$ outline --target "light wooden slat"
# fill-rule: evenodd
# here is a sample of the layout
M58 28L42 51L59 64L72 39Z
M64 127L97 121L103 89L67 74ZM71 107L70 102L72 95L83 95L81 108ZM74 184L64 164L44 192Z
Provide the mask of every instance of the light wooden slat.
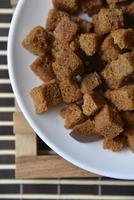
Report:
M0 56L6 56L7 55L7 51L5 50L0 50Z
M5 164L0 164L0 170L15 169L15 164L7 164L3 165Z
M16 151L14 150L0 150L0 155L15 155Z
M0 79L0 84L10 84L10 82L11 84L10 79Z
M30 156L20 157L16 158L16 177L19 178L46 178L69 177L93 177L97 175L95 175L87 172L75 166L64 160L64 159L57 155L53 155L49 156L50 155L46 155L44 156ZM31 169L32 167L32 171Z
M21 112L15 112L13 116L14 126L14 133L19 134L28 134L33 133L34 134L35 133L26 120ZM23 123L23 127L22 125Z
M0 107L0 112L15 112L15 107Z
M0 136L0 141L15 141L15 136Z
M13 9L8 8L10 9L5 8L1 8L0 10L0 14L13 14Z
M0 41L5 42L9 41L8 40L8 37L4 36L0 36Z
M8 23L0 23L0 28L10 28L10 25L12 24Z
M96 195L83 195L85 194L81 195L74 194L72 195L73 194L68 195L68 194L63 195L55 194L0 194L0 199L23 199L21 198L26 199L45 199L49 200L49 199L53 200L51 199L69 200L134 200L134 196L130 196L126 195L124 196L114 195L116 196L108 195L104 195L100 196Z
M0 121L0 126L13 126L14 122L13 124L13 121Z
M14 98L14 94L12 93L0 93L0 98Z
M0 70L7 70L8 68L8 66L6 65L0 65Z

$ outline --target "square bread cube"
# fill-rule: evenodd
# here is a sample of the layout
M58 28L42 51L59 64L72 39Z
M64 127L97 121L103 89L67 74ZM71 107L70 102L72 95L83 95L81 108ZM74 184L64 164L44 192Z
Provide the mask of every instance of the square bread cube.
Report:
M99 12L101 8L103 8L104 5L103 0L93 0L95 1L91 0L82 0L81 3L81 7L82 11L86 13L90 16L94 16L93 15L98 13Z
M123 11L119 9L115 8L109 8L111 9L105 8L103 10L102 8L98 14L93 16L93 22L95 30L96 33L99 34L105 34L117 29L124 27L124 20Z
M105 102L103 95L97 91L95 91L89 94L87 93L83 95L83 103L82 107L83 111L84 114L89 117L89 116L93 116L94 115L104 106Z
M100 134L95 131L95 128L94 121L91 121L89 118L88 120L82 123L75 126L70 134L72 137L80 142L85 143L92 142L97 140L100 139Z
M111 34L107 36L106 37L102 43L100 48L99 53L102 59L107 62L112 62L110 61L116 60L121 53L121 51L119 47L115 44L114 45L114 41L112 37L111 38Z
M95 73L92 73L85 75L81 83L81 91L83 94L88 93L90 93L96 88L102 84L102 81L100 75L98 73L94 72Z
M99 47L100 43L100 36L96 35L98 34L92 33L84 33L86 34L81 34L79 38L79 41L81 49L89 56L90 56L94 55L97 51Z
M45 81L43 82L49 81L55 78L55 75L52 68L52 62L50 57L46 56L42 57L35 58L37 59L32 63L30 67L31 67L32 70L35 74L36 75L42 80Z
M81 99L82 97L82 93L81 95L80 89L76 81L72 80L67 80L67 79L63 81L59 84L62 96L64 102L68 104L75 102Z
M134 85L127 85L129 86L125 86L115 90L107 91L106 94L107 98L110 99L111 102L117 107L119 111L133 111L134 109Z
M122 131L123 133L123 124L119 114L116 109L110 106L106 105L105 105L101 111L96 115L95 120L95 128L96 132L100 133L103 136L109 139L112 139L119 135Z
M49 34L43 27L39 26L36 27L30 31L30 32L25 38L22 43L22 46L30 52L36 55L40 56L44 56L50 49L50 38Z
M122 151L125 146L125 141L126 143L124 135L122 134L118 136L117 137L112 139L106 138L104 138L103 143L103 148L106 149L112 150L114 152L118 152Z
M30 93L33 100L35 104L35 109L37 114L40 114L46 112L49 108L59 105L62 101L61 93L57 83L56 84L55 80L50 80L52 81L47 82L44 84L38 87L32 89Z
M59 10L65 11L71 14L73 14L77 13L78 9L78 4L77 0L54 0L52 1L55 8Z
M65 123L64 127L67 129L71 129L72 128L76 125L80 123L81 123L86 120L86 118L82 112L81 108L77 105L74 103L73 103L68 106L69 107L64 108L60 111L60 115L65 119Z
M65 17L62 17L61 21L58 23L54 31L54 35L56 39L60 41L62 43L68 43L72 40L73 40L76 35L78 30L78 26L77 23L76 23L67 16L63 16Z
M132 78L134 74L134 57L133 53L127 53L120 55L117 60L113 60L110 64L108 64L105 68L101 73L101 74L103 78L107 84L109 88L114 89L120 88L119 87L123 84L125 80L128 80Z
M62 17L67 16L69 15L65 12L54 9L50 9L50 10L48 14L46 25L46 29L51 32L53 32L55 29L58 23L61 21Z
M111 35L114 41L114 44L118 45L120 49L134 49L134 29L128 28L130 29L119 29L112 32Z

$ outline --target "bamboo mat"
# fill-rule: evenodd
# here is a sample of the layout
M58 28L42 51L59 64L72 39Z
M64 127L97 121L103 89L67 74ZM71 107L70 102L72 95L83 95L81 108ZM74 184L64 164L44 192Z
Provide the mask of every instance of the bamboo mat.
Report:
M111 179L104 177L99 178L95 177L89 178L65 179L61 178L55 179L24 179L26 180L18 179L20 180L15 179L15 156L16 152L15 147L15 137L13 134L13 121L12 114L15 110L14 101L14 97L10 83L8 74L7 65L7 58L6 60L7 52L7 44L8 32L13 12L13 9L9 0L0 0L0 199L13 200L26 200L30 199L37 200L45 199L50 200L54 199L65 200L69 199L70 200L76 199L77 200L85 200L83 199L92 200L113 200L134 200L134 181L124 181ZM12 0L12 4L15 5L16 1Z

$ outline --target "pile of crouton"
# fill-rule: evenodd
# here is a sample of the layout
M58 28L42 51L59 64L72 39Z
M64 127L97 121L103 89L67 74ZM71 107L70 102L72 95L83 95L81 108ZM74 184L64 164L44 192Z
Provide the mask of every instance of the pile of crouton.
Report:
M44 82L42 85L32 89L30 93L34 101L36 113L41 114L46 112L50 109L64 102L65 106L59 113L65 121L65 129L71 129L71 136L80 142L90 142L102 139L104 149L109 149L115 152L121 151L124 147L129 146L132 151L134 151L134 2L130 0L52 0L54 8L49 11L46 25L35 27L25 38L22 43L23 47L37 56L36 60L30 66L32 71ZM84 13L91 17L91 22L84 20L79 17L79 13Z

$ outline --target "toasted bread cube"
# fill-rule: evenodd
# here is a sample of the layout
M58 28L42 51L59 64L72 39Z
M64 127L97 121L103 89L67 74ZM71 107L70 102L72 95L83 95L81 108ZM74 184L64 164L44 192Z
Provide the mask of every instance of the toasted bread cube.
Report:
M118 109L120 111L130 111L134 110L134 85L128 85L130 86L125 86L121 88L115 90L107 91L106 95L111 101Z
M73 80L67 80L67 79L63 81L59 84L62 96L64 102L68 104L75 102L78 100L80 100L82 97L82 95L79 88L78 84Z
M102 82L101 78L98 73L94 72L95 73L91 73L86 75L85 76L82 81L81 84L81 92L85 94L86 93L90 93L96 88L102 84Z
M61 41L55 40L54 40L52 44L52 47L51 51L52 55L54 58L55 59L59 52L63 51L63 52L67 51L71 51L70 50L69 44L65 44L60 42Z
M124 121L125 121L127 126L131 128L133 127L134 129L134 111L130 112L131 111L127 111L122 113Z
M49 50L50 46L50 41L49 43L50 38L49 34L43 27L39 26L36 27L32 30L30 32L25 38L22 43L22 46L28 50L30 52L36 55L40 56L44 56Z
M118 152L122 151L125 145L125 137L122 135L121 135L117 136L117 137L112 139L106 138L104 138L103 143L103 148L106 149L112 150L114 152Z
M52 68L52 62L50 58L51 57L38 57L32 64L31 66L30 66L32 70L40 79L44 81L44 82L49 81L55 78L55 75Z
M99 13L97 14L99 15L94 15L93 18L93 22L95 30L96 33L99 34L103 34L108 33L112 31L123 27L124 25L124 19L122 10L114 8L109 9L105 8L106 9L101 9Z
M101 45L100 50L100 55L103 60L107 62L111 62L112 60L116 60L120 54L121 52L121 51L118 46L114 44L114 41L112 37L110 36L112 35L108 35L104 40Z
M77 12L78 10L78 4L77 0L53 0L53 4L56 9L68 12L68 13L73 14Z
M130 17L134 18L134 2L130 4L127 9L127 13Z
M103 108L95 118L95 128L96 132L100 133L103 136L107 138L112 139L119 135L122 131L123 133L123 124L119 114L115 109L116 108L110 107L112 106L105 105Z
M53 32L55 29L58 23L61 21L62 17L67 16L69 15L65 12L54 9L50 9L50 10L48 14L46 25L46 29L51 32Z
M62 17L61 21L58 23L54 31L54 35L56 39L60 41L62 43L68 43L76 36L78 29L78 25L68 17L67 16L63 16L65 17Z
M100 134L95 131L95 128L94 121L91 121L89 118L88 120L82 123L75 126L70 134L72 137L80 142L86 143L95 141L99 139L100 139Z
M94 115L104 106L105 102L104 98L98 91L96 92L95 90L94 92L87 94L89 93L84 94L83 97L83 103L82 107L83 111L84 114L89 117L89 116L93 116Z
M127 143L130 149L134 152L134 128L130 129L129 129L123 132L123 133L127 138Z
M120 49L126 49L124 48L129 49L133 49L134 47L134 29L128 28L130 29L119 29L112 32L111 36L113 37L114 43L118 45Z
M119 56L118 59L113 61L105 67L101 74L104 79L109 87L109 88L113 89L117 89L118 88L122 85L124 81L130 79L134 74L134 57L132 53L126 53L124 54Z
M40 114L46 112L49 108L59 105L62 101L61 93L57 83L56 84L55 80L50 80L52 81L47 82L44 84L38 87L32 89L30 93L32 98L33 98L33 100L35 104L35 109L37 114Z
M83 72L83 64L81 60L74 52L67 50L65 51L61 51L57 53L56 60L54 64L53 62L53 69L55 74L57 78L57 79L62 81L62 80L71 78L72 76L77 75Z
M97 51L99 47L100 43L100 38L97 34L93 33L84 33L86 34L81 34L79 38L80 46L83 51L89 56L90 56L94 55Z
M74 103L70 104L67 108L63 108L60 113L61 116L65 119L65 123L64 127L67 129L71 129L72 128L76 125L80 123L81 123L86 120L86 118L82 112L81 108L77 105Z
M91 0L82 0L81 3L81 7L82 11L86 13L90 16L94 16L92 15L97 14L104 5L103 2L103 0L93 0L95 1Z

